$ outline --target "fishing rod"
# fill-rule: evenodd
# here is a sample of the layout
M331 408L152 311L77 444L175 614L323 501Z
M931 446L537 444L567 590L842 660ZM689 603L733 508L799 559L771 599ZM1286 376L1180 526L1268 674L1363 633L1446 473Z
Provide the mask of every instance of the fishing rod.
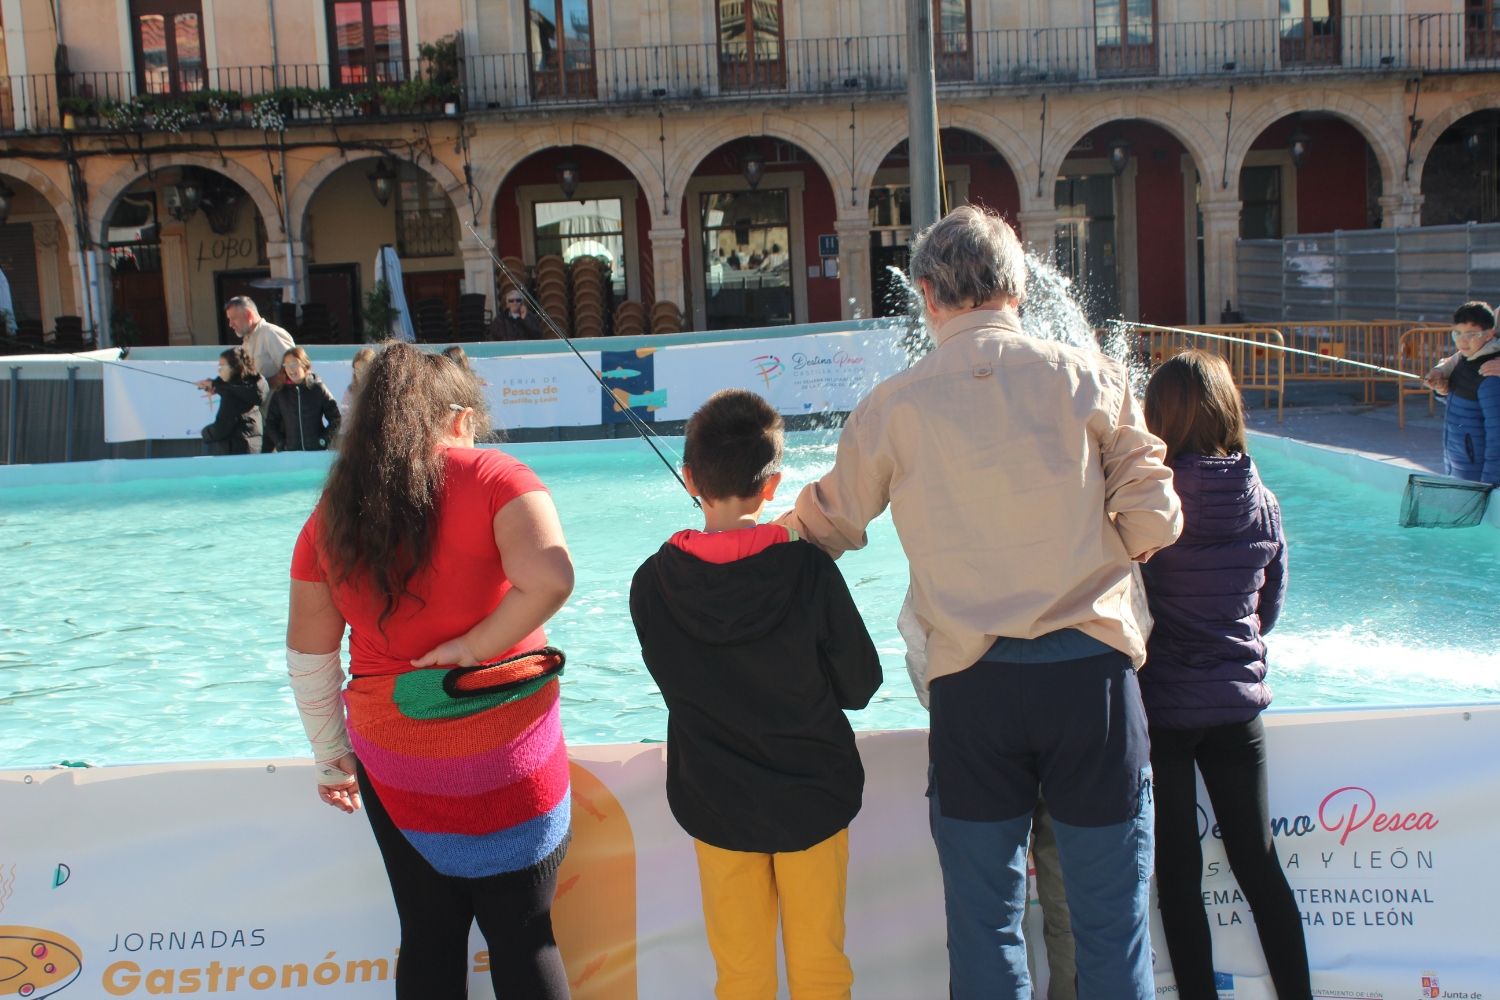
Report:
M38 348L10 338L4 338L7 344L7 350L18 347L34 355L61 356L73 357L86 362L110 365L139 374L145 374L197 387L197 381L186 379L160 372L123 363L119 360L98 357L76 352ZM127 356L127 349L121 349L121 358Z
M1138 322L1111 320L1112 325L1183 334L1239 343L1261 348L1306 356L1319 360L1348 365L1417 381L1425 381L1426 377L1400 370L1345 358L1336 357L1298 348L1219 333Z
M617 405L630 424L669 470L685 491L691 493L677 467L662 451L663 446L680 462L680 457L665 444L650 426L631 407L628 400L620 401L599 372L587 360L560 326L531 294L523 280L512 271L496 253L494 249L476 230L470 220L463 223L475 241L484 248L498 269L522 298L528 309L538 315L552 333L566 345L590 373L608 398ZM694 507L702 507L699 498L693 497Z

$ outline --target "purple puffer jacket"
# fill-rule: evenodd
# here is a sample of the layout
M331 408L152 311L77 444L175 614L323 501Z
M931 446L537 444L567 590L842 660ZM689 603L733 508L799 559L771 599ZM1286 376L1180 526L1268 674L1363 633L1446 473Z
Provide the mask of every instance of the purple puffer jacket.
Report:
M1249 456L1210 457L1188 453L1173 460L1174 488L1182 502L1185 527L1177 543L1158 552L1142 569L1154 625L1148 643L1147 661L1138 677L1150 724L1165 728L1193 728L1249 721L1270 704L1263 635L1271 631L1279 615L1286 589L1287 554L1278 502L1263 485Z

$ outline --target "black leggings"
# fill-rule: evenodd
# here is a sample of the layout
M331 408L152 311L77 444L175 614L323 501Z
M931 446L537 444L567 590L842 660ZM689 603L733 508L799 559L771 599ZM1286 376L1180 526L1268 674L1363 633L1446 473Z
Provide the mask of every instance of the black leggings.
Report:
M393 823L361 768L358 775L363 801L388 874L400 922L401 939L396 971L396 1000L460 1000L468 995L468 942L471 925L476 919L489 948L489 970L498 1000L568 1000L569 986L553 933L550 910L555 892L558 857L549 858L533 869L475 879L446 876L437 872L416 850Z
M1194 764L1201 770L1233 874L1250 907L1278 1000L1311 1000L1310 977L1302 923L1294 897L1279 862L1270 827L1264 731L1259 717L1248 722L1193 729L1150 728L1151 758L1155 779L1156 837L1156 867L1162 924L1181 1000L1217 1000L1209 924L1202 896L1202 869Z

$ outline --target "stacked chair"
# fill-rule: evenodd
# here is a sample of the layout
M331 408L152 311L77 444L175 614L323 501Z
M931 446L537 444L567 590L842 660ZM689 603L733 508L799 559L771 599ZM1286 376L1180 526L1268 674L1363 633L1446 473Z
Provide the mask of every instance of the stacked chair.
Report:
M521 258L513 256L507 256L502 258L503 263L510 273L516 275L525 286L530 286L530 276L528 270ZM499 297L498 301L503 303L505 294L515 286L502 271L497 277Z
M24 346L40 351L44 346L44 333L42 321L38 319L19 319L17 323L16 339Z
M647 320L645 306L636 300L625 300L620 303L615 312L614 321L614 336L639 336L647 333Z
M436 298L430 298L417 301L412 307L412 317L415 336L418 341L424 343L446 343L452 339L452 327L451 320L443 300Z
M538 302L566 334L573 335L568 293L568 269L562 258L554 254L538 258L535 276L535 295Z
M455 326L455 339L462 342L475 342L483 340L487 326L486 299L483 294L467 293L459 295L458 310Z
M332 344L337 342L336 328L327 305L319 302L310 302L303 304L301 322L297 329L296 339L299 344Z
M683 332L683 319L681 311L677 304L670 301L663 300L655 303L651 310L650 332L654 334L673 334Z
M53 340L49 346L56 350L65 351L80 351L93 348L92 338L85 338L82 318L78 316L57 316Z
M572 267L572 297L574 334L579 337L596 338L606 335L607 295L601 267L597 258L590 256L581 256L574 261Z

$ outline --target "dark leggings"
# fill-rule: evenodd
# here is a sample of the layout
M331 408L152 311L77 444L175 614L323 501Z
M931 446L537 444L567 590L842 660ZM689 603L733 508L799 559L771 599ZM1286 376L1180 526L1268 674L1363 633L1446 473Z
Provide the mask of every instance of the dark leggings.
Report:
M1202 896L1202 869L1194 765L1201 771L1233 874L1250 907L1278 1000L1310 1000L1310 978L1302 923L1294 897L1280 865L1270 829L1264 730L1259 717L1248 722L1193 729L1150 728L1151 758L1155 779L1156 837L1156 868L1162 924L1181 1000L1217 1000L1209 924Z
M400 922L401 937L396 972L396 1000L458 1000L468 995L468 942L471 925L476 919L489 948L489 970L498 1000L568 1000L569 986L553 933L550 909L555 894L557 858L548 858L538 868L475 879L446 876L435 871L393 823L361 768L358 777L364 804L389 877Z

